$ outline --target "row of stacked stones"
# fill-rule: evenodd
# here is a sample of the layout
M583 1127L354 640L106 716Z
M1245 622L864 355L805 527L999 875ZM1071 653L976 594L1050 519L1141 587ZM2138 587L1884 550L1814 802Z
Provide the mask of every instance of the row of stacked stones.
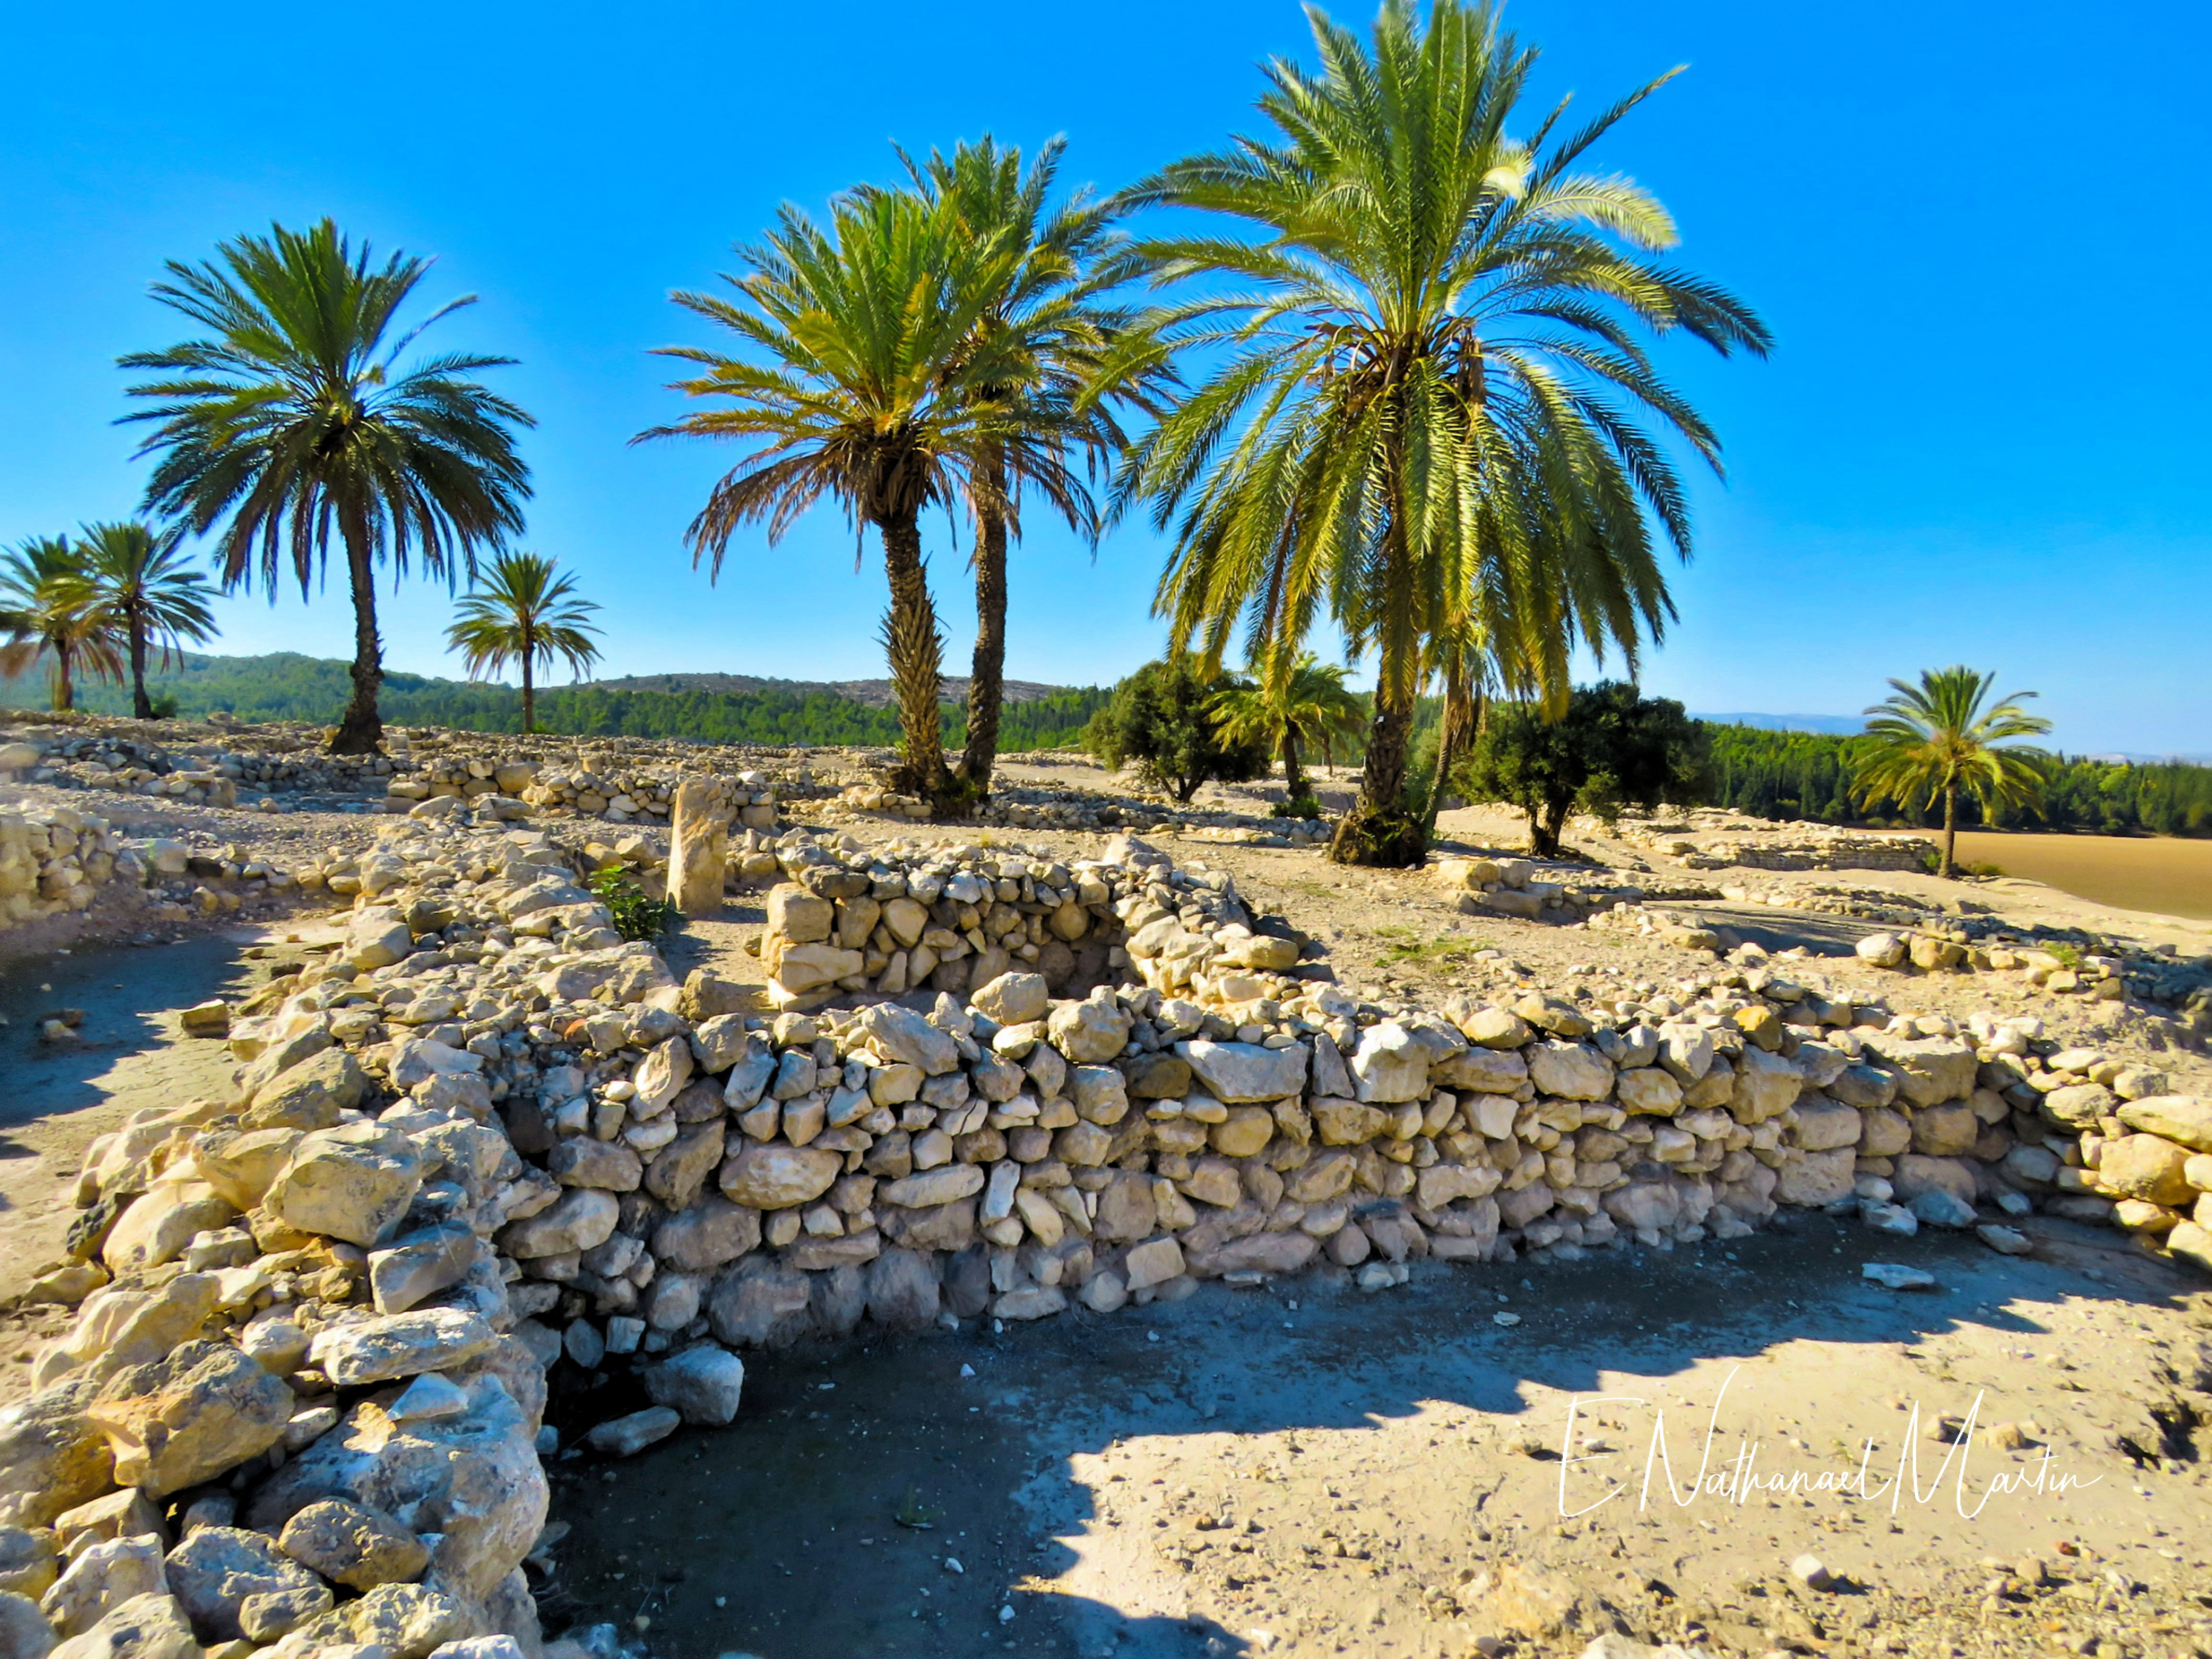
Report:
M942 989L756 1014L744 988L701 972L680 987L651 945L620 940L568 855L541 835L411 819L389 823L351 875L353 912L341 951L256 993L231 1026L242 1070L232 1098L143 1113L88 1152L69 1250L35 1294L81 1304L75 1324L33 1366L39 1393L0 1415L0 1617L11 1652L307 1652L366 1643L410 1659L502 1632L526 1654L539 1641L522 1564L544 1522L546 1371L635 1367L653 1406L591 1428L590 1445L616 1454L737 1413L742 1348L856 1328L1114 1309L1331 1261L1380 1290L1418 1257L1484 1261L1739 1234L1788 1203L1854 1208L1879 1228L1976 1224L1980 1205L2111 1216L2212 1263L2202 1214L2183 1218L2212 1140L2207 1103L2097 1056L2051 1051L2031 1021L1890 1018L1760 969L1718 973L1691 999L1383 1010L1295 973L1296 942L1255 928L1229 879L1125 841L1070 866L1023 849L881 849L786 836L770 910L786 926L868 942L897 902L1006 965L959 999ZM1083 921L1057 998L1037 957L1018 964L994 908ZM1083 986L1086 953L1103 975L1131 965L1146 982Z
M773 843L778 866L792 878L767 895L768 927L758 947L771 998L781 1010L803 1011L851 994L897 996L923 989L957 994L1016 968L1038 975L1051 991L1097 981L1127 958L1114 955L1121 933L1112 908L1133 879L1116 856L1132 844L1118 840L1101 860L1067 865L1045 855L895 842L876 851L848 836L829 842L796 830ZM1224 890L1206 899L1223 921L1246 920L1224 877Z
M412 775L392 787L394 795L417 800L447 795L472 802L489 795L515 799L533 812L592 817L612 823L670 823L675 793L693 774L670 766L562 766L479 756L469 758L441 757L423 763ZM776 821L777 787L764 774L747 769L731 777L711 780L726 810L726 821L745 829L772 830Z
M1577 817L1572 827L1582 834L1607 836L1643 847L1693 870L1737 866L1781 871L1861 869L1916 872L1929 871L1938 849L1925 837L1856 832L1816 823L1750 821L1727 811L1708 811L1665 823L1627 817L1608 823L1595 817ZM1705 842L1687 839L1687 835L1718 833L1725 838Z
M0 926L18 924L46 915L89 908L110 881L136 882L144 878L148 863L106 819L65 807L0 811Z
M0 746L0 771L29 782L63 787L106 789L216 807L235 807L242 791L254 794L306 791L357 794L379 787L401 764L384 757L343 757L312 753L274 755L237 750L227 745L203 743L176 750L107 731L66 736L29 734Z

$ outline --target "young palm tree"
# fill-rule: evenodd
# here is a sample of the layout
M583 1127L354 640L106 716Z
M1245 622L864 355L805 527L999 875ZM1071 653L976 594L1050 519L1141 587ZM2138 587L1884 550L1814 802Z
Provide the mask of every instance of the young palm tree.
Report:
M276 589L287 567L305 595L336 532L343 552L356 624L351 699L330 746L335 753L369 754L380 747L381 659L374 591L375 567L386 559L404 576L412 556L450 586L460 570L474 577L476 552L520 530L529 475L515 448L515 428L532 424L528 415L470 376L512 359L453 353L398 368L398 358L423 331L474 300L450 301L406 331L395 333L395 318L428 274L429 261L398 252L375 266L366 242L356 250L327 219L302 234L275 226L268 238L245 236L219 246L216 259L194 267L172 261L153 295L209 332L165 350L125 356L122 367L163 376L128 389L155 405L125 418L159 422L138 453L158 457L146 496L148 509L203 534L222 525L218 550L225 584Z
M80 671L104 678L122 678L118 620L103 605L87 575L82 555L65 537L33 538L0 561L0 628L9 635L9 643L0 648L0 674L14 679L43 656L50 659L51 708L64 713L75 708L75 678Z
M1917 687L1892 678L1893 696L1868 708L1867 735L1879 741L1855 768L1854 784L1863 804L1888 796L1909 811L1922 811L1940 796L1944 804L1944 840L1940 876L1954 873L1957 804L1962 789L1972 795L1985 814L1998 805L2031 804L2040 792L2045 750L2006 740L2047 733L2051 722L2026 712L2019 704L2037 693L2021 692L1985 708L1996 677L1957 665L1921 672Z
M1064 452L1077 450L1092 468L1112 459L1127 442L1112 411L1115 402L1152 410L1165 365L1147 353L1126 308L1109 303L1109 295L1132 274L1109 208L1079 191L1055 208L1049 203L1064 143L1053 139L1025 167L1018 148L1001 149L988 137L907 167L924 198L949 210L971 236L1001 239L1018 257L1006 267L1004 286L978 316L973 348L1000 360L1005 379L990 384L969 380L969 395L997 410L1009 433L981 447L971 476L970 509L976 527L973 558L978 627L972 658L967 735L958 773L973 795L987 794L995 760L1001 709L1009 535L1018 540L1020 494L1036 458L1046 458L1056 479ZM1096 541L1099 519L1089 491L1046 484L1046 495L1074 529Z
M600 607L576 597L574 577L557 574L554 561L528 552L502 552L494 557L480 588L460 599L458 618L447 632L449 648L462 652L470 678L501 672L512 661L520 665L523 733L534 732L534 673L552 669L556 659L566 662L579 678L600 654L591 637L600 631L584 620Z
M179 653L183 641L205 642L217 632L210 602L213 593L203 574L186 568L176 536L158 534L142 522L131 521L87 526L78 544L86 575L99 604L115 619L126 642L134 716L151 720L155 712L144 683L149 645L158 648L163 666Z
M1474 625L1502 684L1532 685L1556 707L1566 696L1573 645L1636 656L1673 614L1655 539L1687 556L1691 535L1681 485L1646 417L1717 468L1715 434L1657 374L1638 335L1680 330L1721 351L1767 349L1765 326L1727 292L1649 257L1676 240L1664 208L1629 179L1574 170L1589 148L1661 82L1654 82L1565 137L1555 109L1524 140L1510 133L1535 57L1499 30L1492 8L1435 0L1423 25L1411 0L1386 0L1369 43L1310 11L1321 73L1273 62L1261 107L1275 132L1175 164L1125 194L1125 204L1194 208L1232 220L1248 234L1196 234L1139 244L1162 280L1206 278L1200 296L1162 311L1158 325L1172 338L1215 353L1214 373L1130 452L1117 486L1118 506L1146 496L1176 542L1157 598L1176 644L1204 633L1214 651L1242 619L1254 659L1304 632L1325 602L1355 649L1376 648L1378 675L1359 805L1340 826L1331 856L1347 862L1417 863L1425 836L1406 799L1407 753L1425 641L1451 625Z
M1225 736L1237 743L1261 742L1275 750L1285 769L1286 802L1309 798L1312 791L1302 767L1301 749L1309 746L1327 749L1331 740L1355 732L1364 712L1358 698L1345 685L1346 668L1319 664L1312 653L1303 653L1280 672L1261 672L1255 686L1227 690L1217 695L1214 708Z
M972 495L980 459L992 450L1072 520L1079 514L1075 480L1057 444L1037 444L975 388L1009 384L1021 371L999 337L979 327L1018 268L1021 251L1004 237L972 235L949 210L907 191L860 191L836 200L826 230L788 205L763 243L738 247L744 274L726 276L736 297L679 291L676 303L737 335L748 351L742 357L685 346L660 352L701 366L702 373L675 386L692 398L726 401L640 434L640 440L680 435L737 439L756 446L716 484L686 538L717 577L732 537L743 526L765 520L771 547L808 508L828 496L857 523L875 526L882 544L891 600L883 634L899 702L905 758L897 785L949 814L966 799L945 765L939 712L942 643L920 549L922 510Z

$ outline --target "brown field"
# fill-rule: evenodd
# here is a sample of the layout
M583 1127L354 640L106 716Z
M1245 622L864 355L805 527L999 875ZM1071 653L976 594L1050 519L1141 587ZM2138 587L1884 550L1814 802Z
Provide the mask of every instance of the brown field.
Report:
M2043 882L2097 903L2196 919L2212 919L2212 840L2036 834L1960 833L1958 839L1960 861L1995 864L2006 874Z

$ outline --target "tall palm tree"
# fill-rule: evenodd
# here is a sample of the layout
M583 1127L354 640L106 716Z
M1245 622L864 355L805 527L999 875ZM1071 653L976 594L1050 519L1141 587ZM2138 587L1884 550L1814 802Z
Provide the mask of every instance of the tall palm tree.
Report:
M1922 672L1917 687L1892 678L1893 696L1868 708L1867 736L1876 740L1855 767L1854 784L1863 804L1890 797L1910 812L1923 811L1940 796L1944 804L1944 843L1939 876L1954 873L1957 805L1962 790L1971 794L1986 815L1999 805L2031 804L2040 793L2045 750L2007 740L2049 732L2051 721L2027 713L2019 704L2036 692L2016 693L1985 708L1996 677L1955 665Z
M1151 410L1166 368L1132 326L1132 313L1108 298L1132 273L1109 208L1080 190L1054 207L1050 199L1065 143L1053 139L1024 167L1022 151L985 138L906 165L923 198L949 210L971 236L1002 238L1016 257L1005 268L1004 285L977 317L973 349L1000 359L1005 380L969 382L969 395L993 406L1024 441L984 443L973 469L970 491L977 629L971 665L967 734L958 774L973 795L987 794L996 757L1002 696L1008 535L1018 539L1020 497L1028 456L1077 450L1091 467L1109 463L1127 442L1113 411L1116 402ZM1075 489L1053 499L1073 529L1096 541L1099 517L1088 490Z
M1322 665L1310 652L1301 653L1279 672L1260 672L1255 685L1227 689L1216 696L1213 709L1225 735L1237 743L1262 743L1276 750L1285 771L1286 802L1307 799L1312 792L1302 768L1302 750L1310 745L1326 750L1331 740L1355 732L1364 711L1359 700L1345 684L1346 670L1340 665Z
M462 653L470 677L498 672L512 661L520 665L523 733L534 732L534 673L562 660L580 677L600 654L591 637L600 631L585 620L600 607L576 597L574 578L559 574L552 560L528 552L501 552L494 557L480 586L460 599L457 621L447 629L448 647Z
M216 259L194 266L172 261L154 296L209 332L165 350L124 356L121 367L163 376L128 388L155 405L125 418L158 423L138 453L159 458L145 497L149 509L201 534L222 526L216 548L227 586L263 586L273 601L286 567L306 594L336 532L345 559L356 629L350 702L330 745L334 753L373 754L382 740L377 696L383 674L374 600L375 566L388 559L399 576L415 556L433 578L474 577L478 547L496 547L520 528L529 475L515 448L516 428L533 423L521 410L470 376L514 360L468 353L440 355L400 368L398 358L425 330L475 300L452 300L402 333L394 319L428 274L429 261L398 252L375 266L365 241L356 249L327 218L304 233L283 228L219 245Z
M0 675L16 678L42 657L50 659L51 708L64 713L74 709L76 675L81 671L110 680L122 678L118 619L104 606L88 576L81 553L65 537L33 538L0 561L0 626L10 637L0 649Z
M1079 516L1079 486L1056 436L1040 441L975 390L1016 380L1015 355L979 325L1018 267L1021 252L1007 237L972 235L952 213L908 191L869 190L836 198L826 229L789 205L763 241L737 249L744 272L726 276L735 297L679 291L675 303L738 336L745 356L678 346L660 352L699 365L702 372L675 385L691 398L722 403L638 435L642 440L679 435L735 439L755 446L717 484L686 536L715 576L738 528L764 520L772 547L805 510L829 497L859 526L873 525L883 548L891 601L883 635L900 705L904 756L897 786L926 799L941 814L959 811L967 795L945 766L939 713L942 643L920 547L922 510L973 497L979 459L990 450L1072 520Z
M163 666L179 653L183 641L205 642L217 632L210 602L213 592L202 574L186 568L177 536L159 534L140 521L88 525L78 544L85 574L97 600L117 622L126 642L134 716L145 720L155 713L144 684L149 647L157 647Z
M1676 240L1673 222L1654 197L1623 177L1576 171L1578 161L1657 81L1563 137L1556 109L1523 140L1510 132L1536 56L1501 31L1492 7L1434 0L1424 25L1411 0L1386 0L1368 43L1310 9L1321 72L1275 61L1260 107L1274 132L1174 164L1125 194L1124 204L1200 209L1235 226L1139 244L1162 280L1206 278L1197 296L1163 310L1161 329L1215 356L1212 375L1129 453L1116 489L1119 506L1146 497L1176 541L1157 599L1177 644L1201 632L1218 643L1243 620L1253 658L1304 633L1325 602L1355 650L1376 650L1377 683L1360 803L1340 826L1331 856L1349 862L1416 863L1425 838L1406 799L1408 746L1425 641L1458 617L1478 623L1501 682L1531 685L1561 707L1574 645L1636 657L1673 615L1656 539L1686 557L1691 533L1682 487L1647 417L1717 468L1712 430L1657 374L1638 333L1681 331L1721 351L1767 349L1768 332L1747 307L1717 287L1650 258Z

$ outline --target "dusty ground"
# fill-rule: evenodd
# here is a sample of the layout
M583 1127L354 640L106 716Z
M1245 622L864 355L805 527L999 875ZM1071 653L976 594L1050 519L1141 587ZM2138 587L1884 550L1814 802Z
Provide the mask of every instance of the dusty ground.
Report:
M682 1656L1395 1654L1502 1653L1504 1568L1554 1572L1598 1614L1641 1635L1752 1653L1964 1655L2080 1652L2101 1659L2212 1657L2212 1514L2205 1476L2212 1427L2160 1436L2144 1404L2201 1374L2212 1322L2178 1273L2112 1234L2033 1218L2037 1255L2014 1261L1953 1237L1886 1241L1815 1216L1783 1230L1669 1254L1611 1253L1569 1267L1418 1270L1411 1285L1370 1298L1321 1275L1257 1291L1210 1286L1181 1304L753 1361L746 1410L727 1431L682 1437L626 1465L559 1462L549 1624L609 1621L657 1653ZM258 982L306 917L160 927L106 911L34 941L51 954L0 965L0 1047L11 1083L0 1113L0 1296L53 1247L83 1144L137 1105L185 1099L222 1081L219 1045L178 1040L169 1011ZM1231 871L1249 902L1310 933L1339 980L1378 995L1582 983L1601 995L1711 972L1711 959L1592 930L1460 916L1420 875L1339 870L1315 854L1158 837L1178 859ZM1762 944L1838 957L1792 971L1838 993L1960 1013L1993 1005L1993 985L1966 975L1902 981L1843 956L1868 925L1784 908L1701 906ZM2102 910L2047 887L1851 872L1841 880L1990 904L2008 918L2083 926L2202 952L2206 925ZM358 816L222 811L23 789L157 832L266 850L372 832ZM1759 1474L1849 1477L1866 1460L1863 1494L1663 1497L1663 1470L1638 1507L1659 1407L1676 1476L1690 1480L1711 1421L1716 1469L1755 1437ZM2019 1448L1973 1443L1966 1507L1999 1474L2043 1479L1960 1515L1956 1464L1925 1502L1893 1485L1906 1443L1926 1492L1947 1450L1928 1425L1967 1413L2019 1428ZM754 978L759 903L737 901L668 942L671 962ZM2110 1008L2035 998L2054 1035L2130 1048ZM1450 813L1440 829L1463 850L1517 849L1512 818ZM1868 1258L1929 1267L1942 1290L1900 1296L1858 1277ZM83 1044L57 1051L34 1041L36 1018L62 1006L84 1008ZM1808 1591L1786 1569L1801 1553L1818 1554L1843 1587ZM15 1356L49 1316L16 1316L0 1327L0 1355ZM1587 843L1579 850L1626 872L1654 862L1629 846ZM556 1420L599 1420L619 1403L605 1396L557 1401ZM1516 1653L1579 1652L1586 1636L1522 1636ZM2202 1058L2166 1054L2179 1087L2212 1087ZM1080 856L1095 836L997 833ZM1762 888L1839 878L1757 872Z
M856 1352L773 1355L753 1360L745 1411L729 1431L672 1442L626 1465L559 1464L554 1513L572 1523L550 1605L561 1614L617 1623L665 1654L1160 1656L1258 1653L1462 1656L1502 1631L1482 1576L1538 1568L1603 1602L1644 1638L1700 1640L1722 1651L1945 1655L2045 1651L2181 1655L2212 1645L2212 1511L2202 1464L2148 1471L2112 1443L2148 1434L2137 1395L2212 1333L2175 1275L2102 1233L2035 1222L2039 1259L2012 1262L1952 1237L1875 1245L1863 1231L1807 1217L1741 1244L1540 1269L1432 1270L1374 1297L1319 1276L1259 1291L1208 1286L1182 1304L994 1331L988 1323ZM1886 1292L1858 1277L1866 1258L1926 1266L1942 1285L1932 1296ZM1684 1487L1705 1468L1737 1484L1670 1503L1663 1466L1643 1486L1656 1431ZM1786 1568L1814 1553L1844 1587L1808 1592ZM1928 1431L1943 1413L1976 1420L1973 1441L1954 1451ZM1752 1441L1759 1480L1803 1476L1800 1492L1778 1493L1735 1473ZM1527 1652L1578 1651L1587 1636L1524 1639ZM1813 1480L1856 1475L1861 1492L1802 1493ZM2027 1443L1999 1450L1980 1430L2016 1425Z

